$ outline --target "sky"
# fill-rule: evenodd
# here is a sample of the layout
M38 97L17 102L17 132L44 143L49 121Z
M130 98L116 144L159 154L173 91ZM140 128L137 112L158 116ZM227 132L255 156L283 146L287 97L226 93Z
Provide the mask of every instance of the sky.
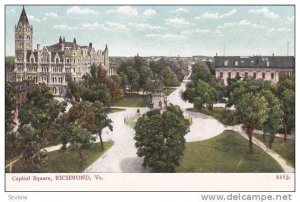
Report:
M35 48L37 43L45 46L57 43L60 36L65 36L66 41L72 41L75 36L78 45L88 45L91 41L96 49L104 49L107 43L110 56L135 56L138 52L140 56L183 56L204 55L208 56L221 55L238 55L242 56L263 55L294 55L294 6L152 6L83 6L69 5L67 6L25 6L29 22L33 27L33 43ZM14 27L17 23L21 14L22 6L5 6L6 18L6 56L14 55Z

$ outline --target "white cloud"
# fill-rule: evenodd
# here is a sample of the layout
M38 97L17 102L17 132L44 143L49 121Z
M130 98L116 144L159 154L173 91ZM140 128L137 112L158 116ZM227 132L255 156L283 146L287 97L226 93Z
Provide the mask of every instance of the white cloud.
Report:
M256 9L251 9L247 12L251 13L262 14L264 17L272 19L276 19L280 18L280 15L277 14L272 11L268 8L266 7L262 7L264 8Z
M252 23L244 19L245 20L242 20L238 22L229 22L223 23L223 25L218 26L219 29L228 28L228 27L237 26L249 26L255 28L262 28L266 27L264 25L260 25L255 23Z
M219 34L221 33L220 30L203 29L196 28L198 29L190 30L186 30L180 33L187 35L192 34Z
M151 9L146 9L143 13L143 15L148 16L157 14L155 10L150 8Z
M137 9L130 6L120 6L122 7L118 7L118 9L114 10L110 10L105 13L109 13L107 14L111 13L119 13L131 16L137 16L138 14L138 13Z
M182 40L186 39L186 36L179 34L174 34L167 33L163 34L147 34L146 37L150 38L154 38L159 40L174 41Z
M89 29L93 30L102 27L96 22L94 23L90 23L84 24L83 23L82 28Z
M290 29L281 27L282 28L272 28L267 31L269 32L285 32L290 31Z
M84 15L94 14L98 13L94 10L87 8L82 8L78 6L72 6L74 7L69 7L71 8L67 9L67 13L70 14L75 14Z
M114 22L105 22L105 26L103 27L104 29L117 30L127 30L127 26L126 25Z
M53 12L48 12L50 13L46 13L44 14L48 17L52 17L56 18L59 17L57 13Z
M38 18L32 15L27 15L29 20L32 21L40 22L42 21Z
M183 18L169 18L171 19L167 19L165 20L167 24L180 25L185 25L192 24Z
M184 8L178 8L176 9L171 11L171 12L176 13L187 13L190 11L188 9Z
M65 30L70 30L81 29L81 27L74 26L70 26L63 24L59 24L61 25L54 25L53 27L54 29Z
M134 28L138 29L147 30L145 29L150 30L159 30L164 29L160 26L147 24L145 23L128 23L128 25Z
M232 9L232 10L228 12L221 15L218 13L209 13L207 12L203 14L200 16L195 17L195 19L199 20L202 19L222 19L226 17L228 17L234 15L237 11L236 9Z

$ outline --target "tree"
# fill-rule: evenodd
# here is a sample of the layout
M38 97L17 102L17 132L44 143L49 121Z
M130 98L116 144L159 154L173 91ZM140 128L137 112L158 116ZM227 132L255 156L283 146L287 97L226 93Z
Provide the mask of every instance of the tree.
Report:
M101 149L104 150L104 147L101 134L103 129L103 128L107 127L111 130L113 129L111 124L112 122L107 116L104 106L99 102L92 103L84 101L81 102L76 104L72 106L72 107L69 111L69 121L72 122L78 121L82 126L84 128L88 130L89 132L98 134L101 144Z
M104 146L102 138L102 130L106 127L108 127L112 132L113 128L111 124L112 123L111 119L108 118L106 112L105 113L105 109L103 106L100 102L95 102L93 105L94 112L93 115L93 126L94 126L92 131L93 131L98 134L100 141L102 150L104 150Z
M208 108L208 109L213 110L213 103L216 101L217 97L217 91L210 85L204 81L200 79L199 80L193 81L187 84L186 90L183 92L181 96L182 96L183 100L189 101L190 103L194 103L194 107L199 110L203 107L204 103Z
M262 125L266 122L268 118L269 110L268 103L265 97L259 94L252 94L248 92L246 93L241 95L241 96L235 103L235 107L236 109L234 113L236 118L242 122L243 126L244 130L245 129L249 139L249 146L250 152L252 155L253 151L253 144L252 140L253 136L253 132L256 127L257 126ZM240 89L235 89L238 90Z
M72 127L70 139L70 150L73 151L78 152L80 160L80 164L82 168L85 162L83 150L86 149L90 149L95 141L96 141L96 138L86 129L80 124L77 122L70 126Z
M159 110L153 110L148 112L139 118L134 128L136 132L134 139L136 140L137 154L140 157L144 157L143 166L148 166L152 168L154 172L175 172L175 167L179 165L180 158L183 154L185 140L184 135L188 133L189 129L189 121L184 118L183 114L179 106L169 105L166 110L161 114Z
M68 144L72 135L72 123L69 118L69 114L67 113L59 117L58 121L57 119L56 126L58 132L59 130L59 136L62 144L61 151L66 151L67 147L67 142Z
M5 88L5 133L8 134L12 131L15 124L13 120L14 118L12 112L12 111L16 109L16 101L14 88L8 83L6 83Z
M282 77L278 83L276 87L277 87L276 92L277 96L279 99L281 104L281 108L283 112L283 120L284 136L284 140L286 143L287 136L289 129L290 128L294 128L295 126L295 81L293 77Z
M107 72L103 69L94 65L91 66L90 74L86 74L83 76L81 81L77 82L73 81L72 79L68 78L68 90L66 96L78 102L82 99L88 101L92 102L99 101L108 107L115 102L123 97L123 93L117 81L108 77L107 76ZM113 78L118 79L118 76Z
M41 166L45 164L47 159L47 152L44 148L42 150L43 142L36 129L29 124L24 124L19 127L18 131L18 135L22 141L24 145L24 149L21 153L21 158L22 164L27 172L38 172L41 167Z
M283 114L279 100L272 92L268 91L265 91L261 93L263 94L263 95L266 99L268 104L269 112L267 119L263 124L262 128L263 130L263 134L267 133L268 135L269 133L269 147L272 148L272 142L273 144L275 134L282 128L282 118ZM265 141L265 136L264 139Z
M59 114L64 112L67 104L66 102L60 102L54 99L53 95L50 91L49 87L48 87L43 82L39 84L35 85L31 93L28 94L28 101L22 105L19 116L20 120L20 125L30 124L37 132L42 139L45 140L47 139L47 129L51 127L57 118Z

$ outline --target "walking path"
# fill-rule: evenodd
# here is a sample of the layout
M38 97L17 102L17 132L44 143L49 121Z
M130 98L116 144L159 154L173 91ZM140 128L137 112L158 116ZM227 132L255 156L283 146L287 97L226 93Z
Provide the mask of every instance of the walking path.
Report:
M88 167L84 172L104 172L108 173L112 172L133 173L148 172L150 171L142 166L143 159L136 155L137 150L136 150L134 138L134 130L124 123L124 118L135 116L138 108L121 107L126 110L124 111L108 114L108 116L112 121L113 129L112 133L108 128L103 129L102 136L104 141L113 141L114 145L99 158ZM190 132L185 137L187 142L201 141L212 138L220 134L225 130L232 130L238 133L245 138L248 139L247 135L239 125L235 126L225 126L220 122L212 117L196 112L187 111L188 108L193 108L193 104L183 101L181 98L180 93L185 90L185 81L177 89L168 96L168 102L181 107L185 115L192 117L192 123L190 127ZM257 139L253 137L253 143L260 147L277 161L281 166L285 172L294 172L294 168L288 165L284 159L278 154L272 150L268 149L264 144ZM61 145L45 148L49 151L53 151L59 149ZM149 109L146 108L139 108L142 115Z
M267 153L276 160L286 173L292 173L295 171L294 168L288 165L285 159L282 158L279 154L272 150L267 147L264 143L257 139L258 138L253 137L252 142L259 147L264 151ZM234 126L227 126L226 129L228 130L232 130L238 133L243 137L248 140L249 140L248 136L244 130L242 129L241 125L236 125Z

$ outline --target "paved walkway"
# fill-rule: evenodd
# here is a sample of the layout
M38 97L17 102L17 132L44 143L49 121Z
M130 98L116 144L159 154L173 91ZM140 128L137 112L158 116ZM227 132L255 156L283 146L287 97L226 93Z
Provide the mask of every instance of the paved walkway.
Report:
M134 135L135 131L124 123L124 117L130 117L136 115L137 108L126 108L126 111L117 112L109 114L109 118L113 120L113 132L108 132L108 129L103 131L103 140L107 141L111 140L114 141L114 145L105 153L98 159L87 168L84 172L105 172L109 173L113 172L124 173L131 173L150 172L142 166L143 159L136 156L137 151L135 146ZM141 113L144 113L149 109L145 108L139 108Z
M253 143L259 147L264 151L267 153L276 160L286 173L293 173L295 172L294 168L288 165L285 159L282 158L279 154L272 150L267 147L264 143L257 139L258 138L253 137ZM227 126L226 129L231 130L232 130L238 133L243 137L248 140L249 140L248 136L242 128L241 125L237 125L233 126Z

